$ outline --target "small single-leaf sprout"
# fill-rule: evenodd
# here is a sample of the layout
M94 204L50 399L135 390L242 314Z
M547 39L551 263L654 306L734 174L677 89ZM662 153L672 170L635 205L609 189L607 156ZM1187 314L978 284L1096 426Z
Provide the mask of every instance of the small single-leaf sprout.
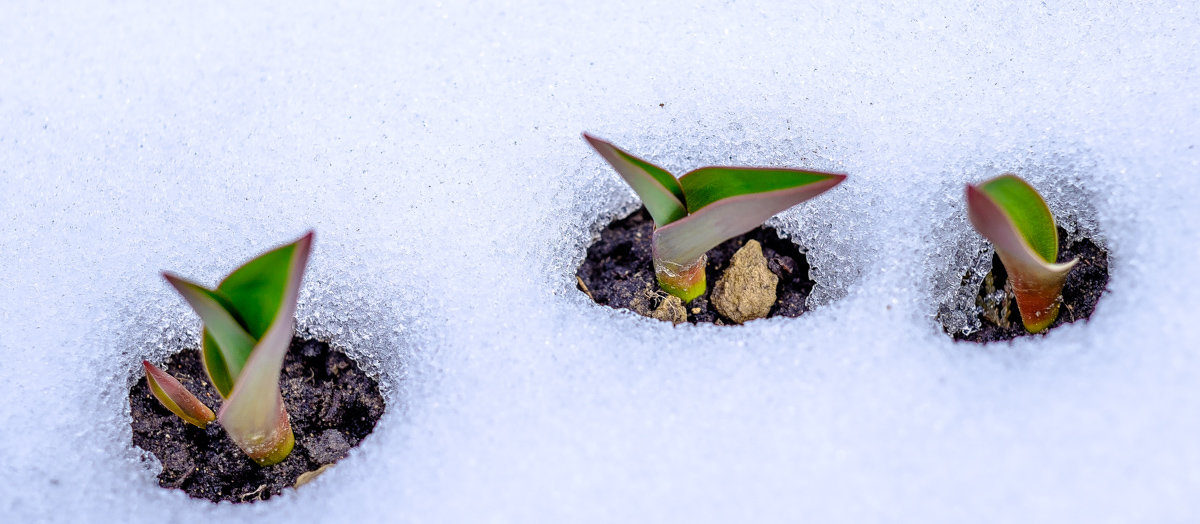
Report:
M202 362L207 374L224 401L216 417L237 446L260 465L267 466L283 461L294 447L294 437L279 387L281 368L294 331L294 318L300 285L310 252L313 235L311 231L295 242L276 248L249 261L224 278L215 289L209 289L169 273L163 275L195 310L203 321ZM187 416L172 408L168 400L178 404L176 396L168 395L166 400L156 392L156 396L169 409L190 422ZM164 384L147 364L148 380Z
M830 189L845 179L846 175L785 168L703 167L676 178L664 169L628 153L605 141L584 133L584 137L635 191L655 222L652 244L652 256L657 281L662 289L688 303L706 291L706 252L724 241L753 230L774 215Z
M148 361L143 361L148 385L154 397L158 399L162 405L185 421L201 428L206 427L208 423L216 419L213 411L188 390L175 378L156 367Z
M1042 332L1057 319L1062 298L1061 293L1068 274L1078 259L1056 264L1058 252L1058 234L1054 219L1047 205L1035 189L1022 179L1012 174L1005 174L976 185L967 185L966 192L968 216L975 229L994 245L997 254L1006 271L1025 328L1032 333Z

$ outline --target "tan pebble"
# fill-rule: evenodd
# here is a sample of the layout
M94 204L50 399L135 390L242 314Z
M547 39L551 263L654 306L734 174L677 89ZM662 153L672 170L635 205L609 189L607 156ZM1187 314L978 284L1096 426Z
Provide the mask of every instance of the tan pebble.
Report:
M711 298L713 304L719 313L737 323L742 323L755 319L766 317L777 300L776 289L779 278L770 271L760 243L751 239L733 255L730 265L716 283Z
M671 322L675 324L686 322L687 313L680 298L669 294L661 303L658 308L653 311L650 316L657 319Z

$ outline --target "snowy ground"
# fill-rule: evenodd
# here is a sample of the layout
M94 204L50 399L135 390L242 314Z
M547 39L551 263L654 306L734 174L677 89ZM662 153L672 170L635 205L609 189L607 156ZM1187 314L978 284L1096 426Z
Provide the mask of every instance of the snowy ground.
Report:
M6 521L249 522L269 512L297 521L1051 521L1183 521L1200 517L1200 338L1194 297L1200 281L1200 96L1200 10L1189 3L1124 2L1014 7L1005 2L845 6L843 2L720 2L689 10L634 1L337 6L143 5L0 3L0 513ZM337 467L304 489L255 505L215 505L157 487L155 465L131 446L126 394L140 362L195 343L198 321L157 275L165 268L212 283L237 261L315 227L317 241L299 315L303 330L328 336L378 371L392 405L374 434ZM820 285L810 314L731 327L669 325L596 306L575 290L573 272L595 230L636 203L634 197L578 136L586 129L679 172L712 163L803 166L849 172L846 184L774 220L809 251ZM1111 289L1088 324L1073 324L1040 338L986 348L950 342L934 317L982 244L964 220L961 184L1014 170L1042 189L1066 225L1099 237L1111 251Z

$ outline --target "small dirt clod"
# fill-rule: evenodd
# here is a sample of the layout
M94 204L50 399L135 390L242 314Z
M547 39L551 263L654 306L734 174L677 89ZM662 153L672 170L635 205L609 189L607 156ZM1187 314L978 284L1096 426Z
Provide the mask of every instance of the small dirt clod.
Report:
M683 305L682 300L676 296L668 295L663 299L658 307L652 312L650 316L659 320L668 321L674 324L682 323L687 321L687 312Z
M742 323L767 316L776 301L776 287L780 279L770 271L760 243L754 240L750 240L733 255L730 265L716 284L712 294L712 303L719 313L736 323Z

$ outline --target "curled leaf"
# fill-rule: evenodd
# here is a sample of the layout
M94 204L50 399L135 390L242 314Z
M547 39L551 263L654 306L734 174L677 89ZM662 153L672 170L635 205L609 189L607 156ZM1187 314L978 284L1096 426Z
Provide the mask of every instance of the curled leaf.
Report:
M216 418L211 410L189 391L176 379L145 360L142 364L146 373L147 383L152 393L164 407L185 421L198 427L203 428Z
M992 243L1008 274L1024 326L1032 333L1040 332L1050 326L1058 316L1063 286L1070 271L1078 260L1056 264L1058 245L1057 229L1048 206L1032 186L1015 175L1006 174L975 186L966 185L968 216L975 229Z

